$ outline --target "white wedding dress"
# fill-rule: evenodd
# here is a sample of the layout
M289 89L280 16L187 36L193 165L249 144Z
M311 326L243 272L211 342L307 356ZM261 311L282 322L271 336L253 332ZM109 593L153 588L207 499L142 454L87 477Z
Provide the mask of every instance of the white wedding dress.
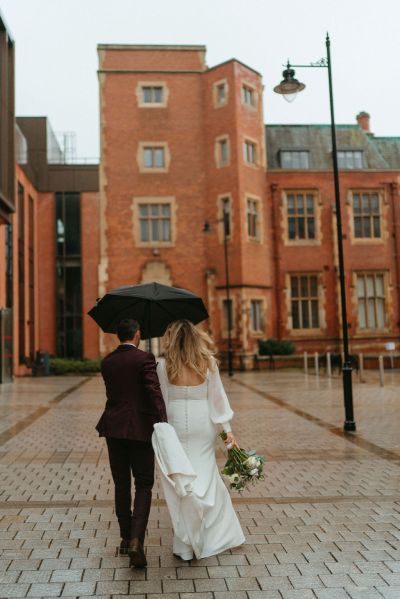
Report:
M206 382L195 386L179 386L169 383L166 372L164 360L160 360L157 366L157 370L164 399L166 404L169 424L173 427L172 435L165 434L169 425L161 424L156 425L153 440L157 461L160 467L162 484L174 530L173 553L186 560L192 559L194 554L197 559L217 554L242 544L245 538L232 504L229 493L220 475L215 456L215 445L220 430L230 431L230 424L233 414L220 377L217 365L208 372Z

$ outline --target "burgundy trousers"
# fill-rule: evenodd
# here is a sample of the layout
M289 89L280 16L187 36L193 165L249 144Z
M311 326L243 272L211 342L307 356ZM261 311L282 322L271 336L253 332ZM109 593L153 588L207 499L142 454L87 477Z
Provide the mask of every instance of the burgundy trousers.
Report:
M106 437L110 466L115 486L115 509L120 528L121 539L129 539L138 538L143 544L151 505L152 489L154 482L154 453L151 442L136 441L125 439L110 438ZM132 512L132 496L131 491L132 475L134 480L135 490L134 504Z

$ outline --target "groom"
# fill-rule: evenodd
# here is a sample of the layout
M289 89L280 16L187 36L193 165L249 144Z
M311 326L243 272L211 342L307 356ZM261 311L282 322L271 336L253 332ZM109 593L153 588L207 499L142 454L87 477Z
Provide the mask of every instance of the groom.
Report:
M111 471L115 486L115 509L120 528L121 537L120 554L130 554L130 566L143 567L147 565L143 545L151 504L152 489L154 482L154 454L151 442L154 422L167 422L166 410L156 370L156 363L153 354L139 350L140 330L138 322L132 319L123 319L116 328L120 345L102 361L101 370L106 389L107 400L105 409L96 427L100 436L106 437ZM134 507L132 513L131 480L131 472L134 479L135 487Z

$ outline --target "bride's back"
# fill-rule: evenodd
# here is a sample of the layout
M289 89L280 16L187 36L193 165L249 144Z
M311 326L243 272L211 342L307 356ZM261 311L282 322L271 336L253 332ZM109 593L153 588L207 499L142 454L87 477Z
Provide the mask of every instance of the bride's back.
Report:
M202 384L206 378L208 370L212 363L213 357L213 343L208 334L197 328L190 322L186 320L181 320L171 323L168 327L164 337L166 370L169 382L174 385L181 386L194 386Z
M171 384L179 386L194 386L202 384L205 380L205 377L201 377L198 373L192 370L185 366L183 366L174 379L169 381Z

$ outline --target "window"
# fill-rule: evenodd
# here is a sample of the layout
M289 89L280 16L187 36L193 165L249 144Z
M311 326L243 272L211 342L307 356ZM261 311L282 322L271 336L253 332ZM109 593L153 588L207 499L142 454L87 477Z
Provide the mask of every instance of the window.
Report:
M169 203L151 203L149 204L139 203L139 215L140 241L145 242L171 242L171 207Z
M226 227L226 235L228 239L231 234L231 198L228 196L220 198L221 206L221 216L223 220L222 225L222 233L224 236L224 227Z
M262 300L251 300L250 305L250 323L252 331L258 332L263 330L262 313Z
M309 158L309 151L281 151L280 156L281 168L290 169L306 169L310 167Z
M244 161L250 164L256 164L257 159L256 144L253 142L246 140L245 140L243 144L243 153Z
M82 332L82 275L81 252L81 229L80 194L73 192L55 193L56 211L56 318L57 356L62 357L81 358L83 349Z
M244 104L254 107L255 105L255 90L247 85L243 85L242 88L242 99Z
M217 100L218 104L222 104L226 102L226 86L224 83L220 83L222 84L217 85Z
M247 199L247 229L248 237L253 239L257 239L259 235L258 210L258 201L253 199Z
M233 304L232 299L226 300L228 299L224 299L223 302L223 329L226 333L230 330L232 333L233 325Z
M148 81L139 81L136 87L136 94L138 106L144 108L164 108L167 106L169 91L166 82L154 80L152 81L146 80Z
M227 140L222 140L219 142L220 154L220 163L225 165L228 161L228 144Z
M164 90L162 86L142 86L142 98L143 104L163 104L163 95Z
M357 290L358 312L358 322L360 329L384 329L386 319L385 312L385 296L384 273L359 273L357 276Z
M165 168L165 147L149 146L143 146L143 162L144 168L149 169L160 169Z
M289 240L311 240L315 239L315 199L313 193L287 193L287 200L288 236Z
M354 231L355 238L381 238L381 232L380 200L378 192L353 192L353 207Z
M226 105L228 101L228 84L226 79L215 82L213 85L213 103L215 108L217 108Z
M229 145L229 141L228 137L224 136L216 140L216 163L218 167L228 166L230 160Z
M339 168L346 169L359 169L363 168L363 152L356 150L348 150L344 151L340 149L337 153L338 163Z
M317 275L309 275L304 274L300 275L293 275L290 277L291 287L291 303L292 325L292 329L304 329L319 328L319 310L318 287L318 280Z

